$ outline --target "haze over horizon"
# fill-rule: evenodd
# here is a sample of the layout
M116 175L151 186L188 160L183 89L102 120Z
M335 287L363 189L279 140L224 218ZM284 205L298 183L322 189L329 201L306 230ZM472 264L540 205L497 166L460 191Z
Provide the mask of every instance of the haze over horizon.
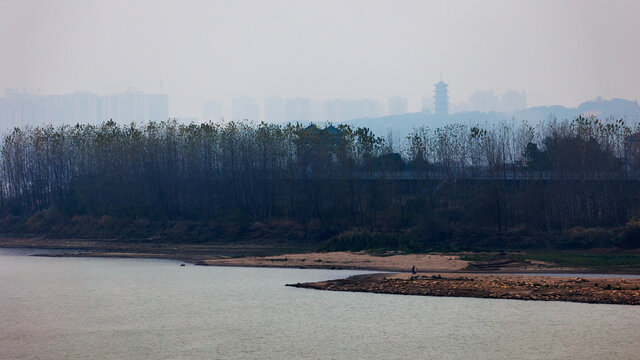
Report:
M640 12L640 3L631 1L541 1L441 2L409 1L182 1L71 1L41 2L0 0L0 90L15 88L50 94L90 91L102 94L123 92L131 88L147 92L166 92L171 99L169 111L172 116L199 117L205 100L216 99L229 104L231 98L245 95L261 99L272 96L311 98L315 100L342 98L383 100L396 95L409 97L409 111L418 111L420 98L433 96L433 84L441 78L449 84L451 103L464 102L476 90L495 90L496 94L511 90L525 90L528 106L561 104L570 108L598 96L636 100L640 98L640 70L640 43L637 33L636 17Z

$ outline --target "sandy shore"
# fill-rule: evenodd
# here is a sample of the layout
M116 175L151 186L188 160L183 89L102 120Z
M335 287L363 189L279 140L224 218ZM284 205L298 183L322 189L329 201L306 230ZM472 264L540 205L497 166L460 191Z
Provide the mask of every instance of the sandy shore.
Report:
M640 279L601 279L574 277L557 277L534 275L494 275L470 273L445 274L425 273L416 275L406 274L380 274L356 276L345 279L308 283L291 284L287 286L325 290L432 296L467 297L529 300L558 301L610 304L640 305Z
M61 257L100 257L173 259L200 265L218 266L281 267L335 269L375 270L397 272L408 272L414 265L420 272L456 272L465 271L488 272L571 272L579 269L563 268L540 262L504 260L490 262L471 262L460 259L459 255L443 254L409 254L388 252L372 254L367 252L308 252L308 248L287 244L248 244L244 243L212 244L183 244L161 243L153 241L120 241L116 239L55 239L40 237L0 237L0 246L7 247L34 248L64 250L50 254L44 251L42 255Z
M473 262L461 259L459 255L443 254L411 254L385 253L373 254L363 251L358 252L317 252L293 254L286 254L274 256L266 256L231 258L222 258L198 261L198 265L225 266L285 267L363 270L374 270L396 272L409 272L414 265L419 272L443 272L452 273L465 271L482 273L491 272L497 273L502 272L508 273L581 272L581 269L561 267L539 261L518 261L514 260L480 261Z
M460 260L458 256L431 254L402 254L375 256L365 252L328 252L324 253L314 252L315 253L289 254L276 256L235 258L204 260L197 263L202 265L227 266L287 267L310 268L349 269L392 271L407 272L414 266L423 270L448 272L459 271L467 267L468 261Z
M337 269L350 269L404 272L409 271L414 266L423 271L440 271L444 272L459 271L467 267L470 262L460 260L459 256L436 254L406 254L384 253L378 256L365 252L305 252L304 248L292 248L285 245L235 244L206 245L188 244L168 244L149 242L128 242L109 239L50 239L38 237L25 238L13 237L0 237L0 246L65 250L48 254L44 251L42 256L65 257L106 257L129 258L150 258L173 259L200 265L216 266L277 267Z

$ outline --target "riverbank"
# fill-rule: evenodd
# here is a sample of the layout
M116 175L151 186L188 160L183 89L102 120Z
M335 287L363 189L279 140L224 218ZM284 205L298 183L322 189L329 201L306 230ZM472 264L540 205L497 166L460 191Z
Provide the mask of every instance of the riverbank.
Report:
M416 275L408 274L379 274L354 276L344 279L307 283L287 284L293 287L335 291L366 292L386 294L485 298L551 301L563 301L587 303L640 305L640 279L596 278L543 276L539 275L497 275L466 273L449 274L421 273Z
M456 253L452 254L440 253L414 254L388 251L368 252L364 251L354 252L341 251L331 252L313 252L318 244L310 243L304 244L280 242L250 243L202 243L198 244L161 242L154 239L125 240L110 238L55 238L32 236L0 236L0 247L51 249L62 250L51 253L43 252L37 255L60 257L99 257L172 259L199 265L214 266L270 267L335 269L364 270L399 272L408 272L415 266L419 272L467 272L490 273L583 273L587 272L608 273L640 273L627 268L611 267L566 266L539 260L527 259L526 255L494 257L471 253Z
M500 260L496 261L471 261L461 259L461 255L445 254L409 254L398 252L380 252L372 253L363 251L355 252L311 252L312 245L302 246L293 244L279 243L256 244L252 243L192 244L182 244L147 241L121 241L114 239L83 239L73 238L67 239L36 237L0 237L0 246L5 247L49 249L63 250L50 253L45 251L36 255L56 257L97 257L173 259L198 265L213 266L270 267L366 270L400 272L409 271L414 265L419 271L444 272L475 271L482 272L514 272L571 271L576 269L558 267L548 263L532 261Z
M620 268L594 268L559 266L553 263L528 259L505 258L473 260L473 254L409 254L394 252L309 252L310 247L293 246L286 244L264 244L242 243L220 244L182 244L147 241L119 241L115 239L54 239L39 237L0 237L0 247L51 249L63 250L49 253L45 251L36 255L59 257L100 257L172 259L207 266L268 267L367 270L395 272L395 274L378 274L314 283L290 284L296 287L340 291L350 291L414 295L494 298L532 300L548 300L616 304L640 304L640 279L590 279L536 275L503 275L500 273L612 273ZM406 274L414 266L420 271L418 275Z

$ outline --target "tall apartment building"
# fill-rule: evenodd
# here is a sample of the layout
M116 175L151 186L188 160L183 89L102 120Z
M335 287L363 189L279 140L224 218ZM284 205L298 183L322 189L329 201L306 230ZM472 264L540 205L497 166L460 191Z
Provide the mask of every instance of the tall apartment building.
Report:
M168 116L168 96L164 94L147 94L140 92L129 92L118 94L102 96L88 92L76 92L71 94L57 95L43 95L21 92L7 91L4 97L0 98L0 128L4 129L27 125L39 126L44 125L79 124L96 124L112 119L117 122L123 123L167 120Z

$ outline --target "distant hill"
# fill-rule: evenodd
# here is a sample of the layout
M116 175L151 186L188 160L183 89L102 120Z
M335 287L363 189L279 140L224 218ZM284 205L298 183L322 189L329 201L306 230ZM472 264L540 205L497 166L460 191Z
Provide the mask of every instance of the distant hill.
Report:
M601 114L605 116L612 116L616 118L625 118L629 120L637 120L640 116L640 107L637 101L634 101L616 98L609 100L604 100L598 97L598 99L580 104L577 109L578 111L583 113L588 112L599 112L598 117Z
M629 124L635 124L640 122L640 106L637 101L616 98L609 100L599 98L582 103L576 108L569 108L559 105L534 107L509 113L497 112L486 113L474 111L453 113L443 117L428 113L419 112L373 118L366 118L351 120L343 123L361 127L367 127L380 136L384 136L391 130L398 136L405 136L416 127L421 126L436 128L455 123L477 124L492 123L510 119L525 120L533 124L553 118L562 119L571 119L581 115L594 116L605 119L610 117L626 119Z

